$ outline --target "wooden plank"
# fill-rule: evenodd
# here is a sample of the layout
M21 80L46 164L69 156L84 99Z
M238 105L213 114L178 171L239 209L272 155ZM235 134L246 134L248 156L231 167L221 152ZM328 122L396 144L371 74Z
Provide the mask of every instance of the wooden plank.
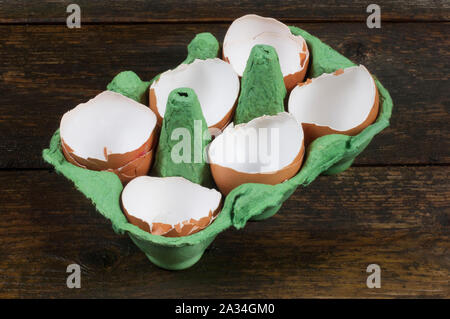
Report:
M82 23L149 22L182 22L231 21L240 16L250 13L274 17L288 21L357 21L364 22L369 14L365 11L370 2L360 0L344 2L340 1L324 0L315 1L313 6L309 0L286 0L282 1L264 0L245 0L241 1L197 0L192 1L174 0L167 1L159 0L131 0L99 1L79 0L75 3L80 6ZM66 7L73 2L68 0L60 1L40 1L17 0L13 1L0 1L0 23L65 23L67 16ZM417 0L413 1L401 0L396 1L388 0L380 0L376 2L380 7L383 21L448 21L450 16L450 6L447 0Z
M73 30L60 26L0 26L0 89L2 93L0 107L0 168L36 168L49 167L41 160L41 150L46 147L64 112L99 93L119 71L132 69L145 79L149 79L158 73L177 65L186 56L186 46L197 32L212 31L221 41L227 28L227 24L157 25L95 25ZM386 24L379 30L370 30L361 25L352 23L311 23L299 25L356 62L366 65L390 91L395 105L391 126L375 138L369 147L357 158L356 165L419 164L450 163L449 94L447 82L449 73L449 24L394 23Z
M448 282L450 266L449 244L450 184L450 167L436 167L413 168L353 168L339 176L321 177L307 188L297 190L276 216L263 222L251 222L242 231L228 230L220 234L200 261L191 268L180 272L164 271L151 264L128 237L116 235L107 220L97 213L89 201L61 176L45 171L0 172L0 181L3 186L0 197L0 298L21 297L71 297L204 298L208 297L229 298L251 297L256 298L341 297L449 297ZM82 271L81 289L66 289L66 266L72 263L80 263ZM369 290L366 285L366 267L373 263L380 264L382 288Z

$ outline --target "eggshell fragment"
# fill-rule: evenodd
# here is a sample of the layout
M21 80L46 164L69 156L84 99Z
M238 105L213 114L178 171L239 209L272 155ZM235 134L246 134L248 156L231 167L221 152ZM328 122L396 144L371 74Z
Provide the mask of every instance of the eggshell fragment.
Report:
M300 169L304 154L303 130L294 117L285 111L273 116L264 116L254 119L247 123L236 125L231 124L209 145L208 156L213 177L221 192L225 195L238 186L245 183L258 183L274 185L282 182L294 176Z
M240 87L239 78L229 64L220 59L216 59L196 60L190 64L183 64L172 70L167 71L161 74L158 80L154 81L150 88L150 108L154 111L157 117L160 126L165 113L168 96L175 88L185 87L193 89L197 95L207 124L209 128L214 128L223 129L231 120L238 96Z
M66 159L71 163L82 168L100 171L110 171L117 174L121 181L125 183L137 176L146 174L150 168L153 156L153 150L156 140L156 116L148 107L118 93L108 91L104 91L89 101L81 104L64 114L60 124L61 146Z
M272 18L267 18L251 14L237 19L231 24L224 38L223 51L223 59L231 64L238 75L242 76L246 66L251 50L255 45L261 44L269 45L275 48L279 58L281 70L283 74L285 85L288 91L304 79L309 61L309 53L306 42L301 36L294 36L286 25Z
M121 199L123 211L129 222L135 225L143 230L155 235L160 235L168 237L179 237L193 234L203 229L211 224L220 211L222 195L214 189L210 189L194 183L182 177L158 177L143 176L136 178L126 185L121 195Z
M308 145L318 137L330 134L342 134L355 136L376 120L379 108L379 98L374 79L365 66L361 65L338 70L330 74L323 74L316 78L309 80L293 89L290 95L288 105L289 113L293 114L303 127L305 135L305 141Z

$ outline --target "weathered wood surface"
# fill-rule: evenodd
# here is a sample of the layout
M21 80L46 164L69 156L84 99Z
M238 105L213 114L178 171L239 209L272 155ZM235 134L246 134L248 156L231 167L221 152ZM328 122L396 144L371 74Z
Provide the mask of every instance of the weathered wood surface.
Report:
M43 1L13 0L6 1L0 0L0 23L65 23L67 15L66 7L73 2L79 5L82 13L82 23L87 23L150 22L207 22L230 21L240 16L251 13L283 19L287 21L365 21L368 15L366 11L367 6L373 2L360 0L349 1L318 0L313 2L306 0L286 0L282 1L264 0L243 0L239 1L207 0L118 0L112 1L100 0L77 0L76 2L69 0L58 1L50 0ZM383 21L450 21L450 3L445 0L379 0L375 2L380 6Z
M449 239L450 191L450 168L437 166L412 168L357 167L333 177L320 177L307 188L297 190L277 215L267 221L249 223L242 231L228 230L220 234L199 262L190 269L177 272L161 270L149 262L128 237L115 235L110 225L74 187L62 177L48 171L0 172L1 191L0 196L0 297L171 297L175 298L238 297L268 298L323 297L449 297L448 280L450 273ZM81 289L68 289L65 284L67 264L78 263L82 269ZM382 270L382 289L368 289L366 285L366 267L372 263L379 264Z
M78 30L71 30L63 26L0 26L0 137L0 168L41 168L50 167L41 160L41 150L46 147L64 112L104 90L108 82L120 71L133 70L146 79L175 66L183 60L186 54L186 46L196 33L210 30L221 42L228 24L181 24L171 25L157 24L153 25L97 25L85 26ZM421 24L385 23L380 30L367 29L363 24L349 23L306 23L298 25L316 35L353 61L366 65L380 80L391 93L395 105L391 126L376 137L366 151L357 158L356 165L418 164L431 164L450 163L450 123L448 78L450 71L449 31L450 23Z

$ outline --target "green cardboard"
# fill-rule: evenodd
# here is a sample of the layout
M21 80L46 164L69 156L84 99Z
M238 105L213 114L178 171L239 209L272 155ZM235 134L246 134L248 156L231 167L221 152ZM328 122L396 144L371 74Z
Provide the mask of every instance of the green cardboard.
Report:
M61 151L59 129L53 135L49 148L43 151L43 158L55 167L55 170L74 182L75 186L87 197L91 199L99 212L110 220L115 231L119 233L128 233L131 238L153 263L163 268L170 269L183 269L191 266L198 261L206 248L219 233L232 226L238 229L243 228L249 219L264 219L270 217L278 211L284 201L293 193L298 186L304 187L310 184L319 174L324 173L334 174L346 169L360 152L369 144L373 137L389 125L393 104L392 100L387 90L376 79L376 83L380 97L380 111L376 121L356 136L350 136L335 134L321 137L315 140L308 148L306 152L306 160L298 174L286 182L277 185L249 184L243 184L232 191L226 198L222 210L212 224L201 231L189 236L174 238L169 238L148 233L129 223L121 211L119 203L122 186L118 178L115 174L107 172L96 172L76 167L66 161ZM312 58L309 71L309 77L315 77L325 72L330 73L340 68L344 68L354 65L353 63L307 32L295 27L291 27L291 33L303 36L307 42Z
M116 75L113 79L107 86L107 90L113 91L119 93L128 97L136 101L145 105L148 105L148 88L151 82L142 81L137 74L132 71L123 71Z
M211 142L211 137L196 93L191 88L179 88L172 91L169 95L163 121L152 175L165 177L172 176L181 176L193 182L210 188L214 186L209 165L206 161L204 154L206 146ZM172 154L176 153L177 157Z
M286 90L277 53L273 47L266 45L255 45L252 49L243 74L241 82L241 91L234 118L234 123L239 124L248 122L253 119L265 115L275 115L284 111L284 99L286 95Z

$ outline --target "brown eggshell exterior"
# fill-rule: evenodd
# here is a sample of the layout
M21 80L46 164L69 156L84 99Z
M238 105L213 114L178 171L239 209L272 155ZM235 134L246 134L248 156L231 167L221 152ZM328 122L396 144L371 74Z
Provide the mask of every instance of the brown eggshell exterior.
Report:
M375 99L373 106L369 114L365 120L359 125L351 129L345 131L341 131L335 130L327 126L322 126L310 123L302 123L305 139L306 146L308 145L318 138L325 135L334 134L342 134L352 136L359 134L364 129L375 121L378 115L379 109L379 95L378 90L379 89L375 88L376 92ZM338 70L336 75L342 74Z
M300 65L303 66L301 70L293 74L290 74L284 77L284 81L286 89L289 93L298 83L301 83L304 79L308 68L309 60L309 54L306 58L303 58L304 62L305 63ZM304 55L304 53L300 53L301 60L302 62L302 55Z
M153 158L153 152L156 142L156 126L149 139L141 146L136 150L121 154L107 154L106 147L104 151L106 157L106 161L97 159L89 158L86 159L76 155L71 147L61 138L61 145L63 153L67 161L76 166L91 170L102 171L108 171L113 172L118 176L122 183L126 183L137 176L146 175L150 168Z
M133 161L132 161L123 167L118 169L112 169L106 170L116 174L124 185L136 177L146 175L150 169L154 157L153 149L147 153Z
M122 199L121 201L122 209L129 222L134 225L145 231L150 233L154 235L159 235L167 237L178 237L187 236L195 233L207 227L212 223L219 213L222 207L222 203L220 203L218 207L214 212L210 211L208 215L198 220L192 219L184 221L172 227L172 225L161 223L152 223L152 227L146 222L139 218L135 217L125 209Z
M232 120L237 103L239 95L239 92L233 106L219 122L211 126L209 126L210 130L212 128L216 128L222 130L229 124ZM149 90L149 106L152 111L156 114L158 126L161 127L162 125L163 118L158 111L158 109L156 95L153 88Z
M215 182L221 192L224 196L228 195L234 188L246 183L257 183L273 185L281 183L297 174L302 164L305 148L303 142L301 148L295 159L287 166L277 171L265 173L250 173L240 172L233 169L216 164L210 163L211 171Z

